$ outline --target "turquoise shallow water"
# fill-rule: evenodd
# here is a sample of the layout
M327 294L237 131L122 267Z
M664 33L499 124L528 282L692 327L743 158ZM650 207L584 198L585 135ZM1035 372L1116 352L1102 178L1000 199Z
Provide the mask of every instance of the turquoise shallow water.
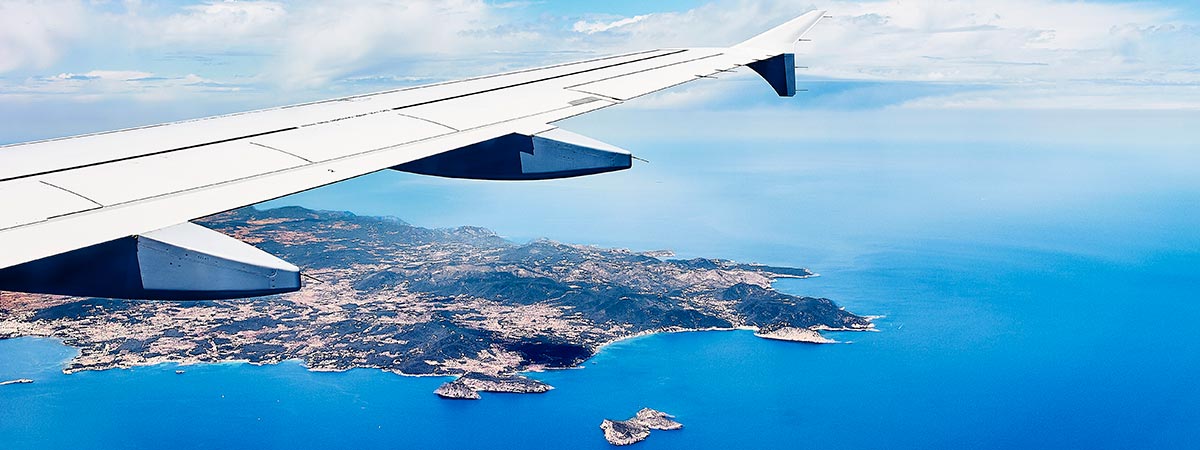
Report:
M1140 151L1109 149L878 146L794 147L760 142L758 153L775 159L774 167L748 163L723 150L733 142L664 147L641 175L618 174L581 185L500 185L490 207L550 218L537 224L499 221L498 228L509 235L526 225L528 234L646 248L673 247L685 254L810 266L823 277L779 282L780 290L834 298L854 312L885 315L878 333L832 333L853 344L816 346L766 341L741 331L668 334L632 339L611 346L580 369L534 374L558 388L545 395L487 395L479 402L440 401L431 392L445 378L405 378L373 370L312 374L295 362L261 368L237 363L188 367L183 376L164 366L61 375L58 364L72 352L51 340L0 340L0 379L31 377L35 384L0 387L0 448L432 448L607 448L597 427L603 417L624 418L645 405L676 414L687 428L677 432L657 432L639 448L1087 448L1092 449L1191 448L1200 436L1200 302L1200 157L1187 150ZM596 220L614 231L586 240L574 220L556 221L555 199L594 191L621 190L640 178L665 186L628 199L627 211L658 210L613 218L602 204ZM415 198L440 198L486 186L437 182L409 186ZM423 212L418 201L403 216L419 223L445 211ZM334 189L305 199L311 207L338 200ZM367 178L343 190L369 189L381 179ZM469 203L460 207L487 216L491 210ZM527 206L537 194L543 206Z

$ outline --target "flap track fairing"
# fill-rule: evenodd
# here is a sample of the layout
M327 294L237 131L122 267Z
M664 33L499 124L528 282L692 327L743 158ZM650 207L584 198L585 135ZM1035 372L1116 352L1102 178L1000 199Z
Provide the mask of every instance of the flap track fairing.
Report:
M393 169L406 172L452 178L484 180L542 180L575 177L629 169L632 165L632 156L629 152L614 146L556 128L548 131L530 135L515 133L464 147L394 167Z
M296 266L236 239L192 223L185 223L142 235L123 238L30 262L0 270L0 290L62 295L149 300L206 300L250 297L297 291L301 286L299 270Z

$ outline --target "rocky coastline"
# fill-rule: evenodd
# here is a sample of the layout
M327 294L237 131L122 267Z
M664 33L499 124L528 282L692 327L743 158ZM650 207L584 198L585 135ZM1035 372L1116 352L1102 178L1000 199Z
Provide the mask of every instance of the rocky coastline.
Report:
M442 398L456 400L477 400L481 398L479 393L458 380L445 383L437 388L433 393Z
M852 314L828 299L790 295L771 288L777 278L814 276L809 270L704 258L676 259L667 251L639 252L538 240L524 244L512 243L483 228L430 229L412 226L398 219L290 207L271 210L243 209L207 218L202 224L260 247L302 267L316 280L297 293L242 300L191 302L156 302L46 296L0 292L0 339L27 336L57 338L80 352L63 367L66 372L170 363L182 365L237 361L263 365L298 359L313 371L341 371L357 368L373 368L405 375L460 377L443 392L453 396L484 392L544 392L549 386L512 374L578 366L608 343L651 333L691 330L767 329L774 326L814 330L875 330L870 317Z

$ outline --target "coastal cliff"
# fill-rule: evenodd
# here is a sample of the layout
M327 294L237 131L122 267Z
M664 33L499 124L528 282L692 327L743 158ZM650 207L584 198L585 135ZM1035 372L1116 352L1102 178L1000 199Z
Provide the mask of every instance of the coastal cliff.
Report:
M771 289L776 278L813 276L807 269L755 265L716 259L668 259L668 252L645 253L540 240L518 245L481 228L430 229L412 226L400 220L290 207L263 211L247 208L207 218L202 224L248 242L298 265L316 280L297 293L243 300L187 302L154 302L0 293L0 339L27 336L54 337L81 351L63 369L68 372L171 362L186 364L229 361L269 364L297 358L312 370L339 371L355 368L375 368L402 374L462 376L459 383L472 392L544 388L518 383L502 374L577 366L609 342L647 333L778 325L800 329L871 330L871 319L845 311L829 299L794 296Z
M446 383L437 388L434 393L440 397L450 399L476 400L481 398L479 393L457 379Z

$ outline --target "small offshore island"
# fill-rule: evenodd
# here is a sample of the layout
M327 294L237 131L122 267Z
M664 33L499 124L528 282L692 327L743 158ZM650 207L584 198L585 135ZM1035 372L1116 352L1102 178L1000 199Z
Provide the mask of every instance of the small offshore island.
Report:
M612 445L621 446L634 444L645 440L650 434L652 430L678 430L683 428L682 424L674 420L675 416L649 408L643 408L636 413L634 417L621 421L606 419L601 423L600 427L604 434L606 440Z
M609 343L640 335L669 331L755 329L760 337L814 343L829 342L817 330L874 331L871 318L847 312L828 299L787 295L770 287L775 278L806 278L815 274L802 268L775 267L704 258L677 260L664 251L642 253L540 240L518 245L481 228L426 229L394 219L290 207L271 210L242 209L207 218L201 224L256 245L299 266L314 280L297 293L243 300L187 302L154 302L0 293L0 339L28 336L57 338L80 351L64 368L64 373L166 363L190 364L235 361L267 365L297 358L313 371L341 371L357 368L374 368L406 375L459 376L437 390L441 397L475 399L479 392L540 393L553 388L517 373L576 367Z

